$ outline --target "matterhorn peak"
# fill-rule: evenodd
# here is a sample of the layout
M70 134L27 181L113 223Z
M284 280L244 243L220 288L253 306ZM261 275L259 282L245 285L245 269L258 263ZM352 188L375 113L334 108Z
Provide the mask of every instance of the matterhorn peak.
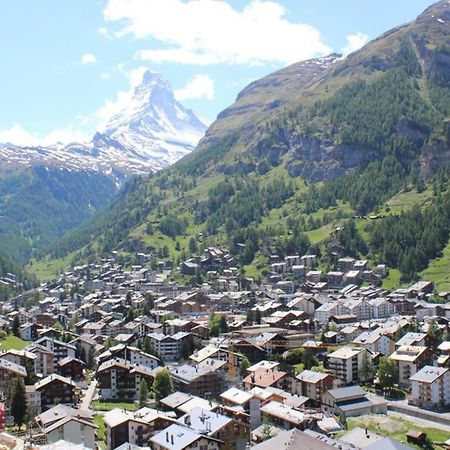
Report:
M143 75L142 81L135 89L132 97L126 107L112 117L106 126L104 134L110 140L116 141L129 150L134 157L153 162L155 166L161 168L172 164L192 150L203 135L207 128L195 115L192 111L183 107L175 98L169 82L157 72L148 69Z

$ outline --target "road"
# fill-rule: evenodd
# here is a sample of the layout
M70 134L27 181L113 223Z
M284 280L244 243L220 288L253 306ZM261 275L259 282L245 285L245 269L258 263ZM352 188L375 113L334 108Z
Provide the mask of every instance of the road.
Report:
M97 385L97 380L94 379L90 384L87 389L85 393L83 398L80 403L80 409L89 409L95 393Z

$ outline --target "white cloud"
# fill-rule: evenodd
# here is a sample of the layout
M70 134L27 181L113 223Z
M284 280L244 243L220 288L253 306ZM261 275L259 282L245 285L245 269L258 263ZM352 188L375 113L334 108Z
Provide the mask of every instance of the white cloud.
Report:
M286 17L286 11L282 5L272 0L251 0L243 10L237 10L224 0L109 0L104 10L104 16L107 21L120 23L122 27L115 35L120 37L130 33L137 38L148 38L158 41L159 46L142 50L137 53L137 58L157 63L168 62L203 65L217 63L248 64L252 65L268 63L290 63L331 52L330 48L324 43L318 30L310 25L290 22Z
M45 135L40 135L36 133L32 133L27 130L19 123L15 123L8 129L4 130L0 130L0 142L5 143L9 143L21 146L47 146L58 143L84 142L90 138L83 133L70 128L59 128L52 131Z
M118 91L114 100L107 99L103 105L97 110L96 115L101 121L99 128L99 130L103 130L106 124L111 118L129 105L136 87L142 82L143 76L147 68L142 66L126 72L123 65L118 68L121 72L125 73L129 81L129 89Z
M346 36L347 42L346 46L341 49L344 55L347 55L359 49L365 45L369 40L369 36L363 33L359 32L356 32L358 33L348 35Z
M84 64L92 64L97 62L96 56L92 54L84 54L81 59L81 63Z
M103 72L100 74L100 78L104 80L110 79L109 78L109 74L107 72Z
M205 98L211 101L214 97L214 81L209 75L203 74L199 74L187 82L185 86L180 89L174 91L174 95L178 100L195 99Z

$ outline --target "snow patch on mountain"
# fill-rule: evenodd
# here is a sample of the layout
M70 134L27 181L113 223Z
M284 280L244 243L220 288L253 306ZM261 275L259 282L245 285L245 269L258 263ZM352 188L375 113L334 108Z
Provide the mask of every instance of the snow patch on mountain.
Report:
M17 165L39 165L60 166L76 170L92 170L107 173L113 169L122 173L143 174L159 170L172 164L193 150L207 128L192 111L183 107L175 98L170 84L158 74L152 71L144 72L142 83L136 87L128 105L112 117L103 129L95 134L90 142L86 143L57 144L46 147L28 147L9 144L0 144L0 160L2 164Z

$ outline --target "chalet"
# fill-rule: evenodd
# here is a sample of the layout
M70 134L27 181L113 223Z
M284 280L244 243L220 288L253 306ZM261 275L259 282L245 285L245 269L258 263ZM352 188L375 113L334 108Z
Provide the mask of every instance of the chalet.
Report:
M336 382L334 376L326 373L314 372L310 370L304 370L296 376L296 391L299 395L303 395L316 402L320 403L321 399L322 393L335 387Z
M84 377L84 373L85 363L81 360L77 358L68 357L59 361L57 364L58 373L64 377L72 379L76 381L82 380Z
M152 385L154 377L153 369L137 364L131 363L126 360L118 358L113 358L102 363L98 368L96 374L99 384L100 394L103 399L107 400L111 400L115 399L132 401L138 398L140 381L143 379L147 382L148 386Z
M221 441L199 433L185 426L174 424L153 436L150 440L152 449L155 450L195 450L200 449L219 450Z
M69 379L56 374L52 374L34 384L36 391L40 392L41 398L41 410L45 411L54 406L61 404L71 406L76 404L78 396L77 389L73 381Z
M199 396L205 398L217 398L224 389L225 380L222 372L209 365L198 366L183 365L171 368L170 372L175 390L195 396Z
M11 389L15 384L21 380L24 381L27 374L25 367L9 361L5 359L0 359L0 393L2 394L2 398L10 399L10 393Z
M287 373L283 371L276 369L268 369L260 368L251 373L243 379L243 383L246 390L250 390L254 387L266 388L269 387L275 387L283 389L288 387L289 382L289 378Z

